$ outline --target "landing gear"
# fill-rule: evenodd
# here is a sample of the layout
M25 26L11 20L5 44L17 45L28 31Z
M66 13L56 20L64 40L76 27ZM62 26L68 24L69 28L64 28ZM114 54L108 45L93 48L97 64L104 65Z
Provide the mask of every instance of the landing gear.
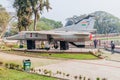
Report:
M35 40L27 40L27 49L35 49Z
M58 49L59 46L58 45L57 41L54 41L54 48L57 49Z
M50 50L50 47L45 47L45 50L48 50L46 51Z
M68 42L64 41L60 41L60 50L68 50L69 49L69 45Z

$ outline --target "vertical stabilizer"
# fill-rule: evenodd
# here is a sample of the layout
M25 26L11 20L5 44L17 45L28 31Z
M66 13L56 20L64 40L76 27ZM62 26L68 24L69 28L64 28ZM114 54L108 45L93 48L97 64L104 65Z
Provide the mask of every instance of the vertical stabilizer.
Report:
M94 29L95 18L94 17L89 15L89 16L86 17L74 24L76 25L73 27L76 27L76 29L83 30L85 31L94 30Z
M63 27L55 30L58 31L81 31L92 32L96 31L94 28L95 19L94 16L89 15L83 18L78 18L80 17L74 18L75 17L68 19L68 20L65 26L66 27Z

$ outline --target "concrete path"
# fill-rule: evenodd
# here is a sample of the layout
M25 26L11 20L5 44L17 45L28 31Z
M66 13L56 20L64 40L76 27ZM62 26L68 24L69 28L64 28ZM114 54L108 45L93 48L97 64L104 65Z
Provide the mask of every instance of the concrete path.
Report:
M47 66L38 67L35 69L45 69L50 70L55 73L55 72L59 71L63 73L68 74L68 73L72 76L68 77L63 77L63 75L59 76L60 75L56 75L54 76L65 78L71 80L75 80L74 77L74 76L78 76L79 77L81 75L83 76L81 77L91 78L91 80L96 80L97 77L100 77L101 79L103 78L107 78L107 80L119 80L120 78L120 63L118 62L109 61L103 60L70 60L68 61L56 64L47 65ZM80 79L76 79L78 80Z
M120 62L120 53L115 52L114 54L110 53L112 52L104 49L100 49L100 50L103 54L101 55L106 56L106 60L108 60Z

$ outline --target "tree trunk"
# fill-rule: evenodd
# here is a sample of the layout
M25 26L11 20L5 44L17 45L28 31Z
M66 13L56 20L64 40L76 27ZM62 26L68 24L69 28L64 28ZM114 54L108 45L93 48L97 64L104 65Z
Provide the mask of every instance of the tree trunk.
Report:
M28 31L27 26L25 26L25 31Z
M35 11L34 14L35 18L34 19L34 31L36 31L36 27L37 21L37 11Z
M2 26L4 27L2 32L0 36L0 40L2 38L6 31L6 25Z

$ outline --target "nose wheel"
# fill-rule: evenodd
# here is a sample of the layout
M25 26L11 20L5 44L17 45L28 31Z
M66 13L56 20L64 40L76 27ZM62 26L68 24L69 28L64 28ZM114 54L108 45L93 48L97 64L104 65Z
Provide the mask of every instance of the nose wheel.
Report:
M57 49L58 49L59 45L58 47L58 42L56 41L54 41L54 48Z

